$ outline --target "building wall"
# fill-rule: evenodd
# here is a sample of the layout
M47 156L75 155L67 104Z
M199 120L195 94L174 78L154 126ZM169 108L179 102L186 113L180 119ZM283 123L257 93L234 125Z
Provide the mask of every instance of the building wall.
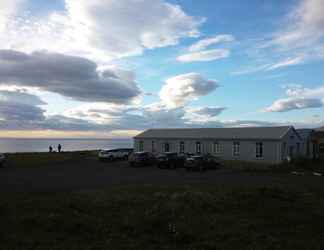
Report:
M305 144L305 142L298 137L298 136L293 129L290 129L286 135L284 136L280 145L281 149L281 160L283 160L287 159L287 157L295 158L301 156L305 156L305 153L303 149L303 144Z
M231 160L250 161L262 163L279 163L282 159L281 154L280 141L272 141L268 140L264 141L246 140L235 140L240 143L240 156L233 156L233 140L210 140L194 140L192 139L188 140L172 139L168 140L152 139L134 139L134 147L136 151L140 151L140 143L142 140L143 146L143 151L153 152L154 154L164 153L163 146L165 143L169 143L170 147L170 152L175 152L180 153L180 142L183 141L185 146L184 151L185 153L189 153L196 154L196 142L201 142L201 154L209 153L214 155L224 160ZM263 142L263 158L260 159L256 158L256 142ZM217 155L214 151L214 142L218 142L220 146L220 153ZM154 150L152 150L152 140L155 146Z
M324 131L316 131L314 137L315 140L317 145L316 144L317 148L317 151L319 158L324 159Z

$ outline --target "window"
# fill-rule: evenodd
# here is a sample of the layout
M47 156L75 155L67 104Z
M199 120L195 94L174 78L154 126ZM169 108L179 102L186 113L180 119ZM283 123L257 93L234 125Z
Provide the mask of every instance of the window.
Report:
M263 143L261 142L257 142L256 145L256 158L260 159L263 158Z
M240 142L233 142L233 156L239 156L240 154Z
M155 152L155 141L152 141L152 146L151 144L152 148L152 152Z
M145 142L141 141L139 143L139 152L145 151L144 150L144 143Z
M200 142L196 142L196 153L199 154L201 153L201 143Z
M220 146L219 142L214 142L213 146L213 150L214 154L220 154L221 150L220 151Z
M300 154L300 143L297 143L296 146L297 154Z
M180 144L180 151L179 149L180 153L184 153L185 151L185 146L183 141L181 141Z
M170 152L170 144L168 143L164 143L164 152Z

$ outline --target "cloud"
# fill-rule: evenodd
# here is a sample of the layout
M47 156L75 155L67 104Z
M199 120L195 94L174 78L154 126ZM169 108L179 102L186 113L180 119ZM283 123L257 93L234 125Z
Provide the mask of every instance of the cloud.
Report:
M289 97L285 98L276 100L271 106L265 109L266 112L285 112L293 110L324 107L324 86L319 87L314 89L304 88L299 85L291 85L286 87L286 95Z
M267 112L284 112L292 110L301 109L314 108L323 107L323 105L324 105L322 101L318 99L300 98L288 98L284 99L280 99L274 102L271 106L266 109Z
M227 108L223 107L201 107L199 108L192 108L187 111L188 112L196 114L201 116L212 117L218 116L220 114Z
M235 40L234 36L227 34L222 34L220 35L215 35L215 36L199 40L199 41L194 44L190 46L188 50L191 52L195 52L199 51L204 50L208 47L212 45L213 45L226 42L231 42L235 41Z
M213 80L206 79L201 75L197 73L189 73L180 75L167 79L165 85L161 89L159 95L161 100L163 104L170 108L174 108L179 107L184 105L188 102L201 96L207 95L213 91L219 86L217 82Z
M9 1L0 1L0 33L5 31L11 19L15 17L15 16L21 7L24 2L26 2L26 0L11 0Z
M35 52L30 54L9 50L0 50L0 85L14 85L34 87L47 91L55 93L81 101L123 103L129 102L140 95L141 92L135 81L134 75L126 71L113 68L109 68L99 71L95 63L87 59L79 57L43 52Z
M289 66L301 64L304 60L303 57L297 57L293 58L289 58L283 59L283 60L276 63L266 68L266 70L274 70L280 68L288 67Z
M290 125L293 123L285 122L271 122L252 120L220 120L215 117L225 108L215 107L185 108L184 107L170 108L160 103L156 103L142 107L140 106L134 107L126 105L106 104L101 103L82 105L61 114L55 115L45 115L45 111L41 108L42 102L25 102L17 103L10 96L9 98L0 100L0 131L53 131L54 134L59 132L80 133L78 134L87 133L93 136L99 136L103 137L106 133L112 133L118 131L140 131L150 128L184 128L207 127L233 127ZM310 122L301 121L294 124L300 127L315 127L323 123L318 118L314 124L314 119ZM25 93L19 92L11 95L18 97L25 97ZM3 91L2 96L8 95ZM38 100L37 95L33 99Z
M254 43L252 48L250 45L246 52L251 56L257 59L257 64L246 69L240 69L233 73L237 75L253 73L261 71L266 71L280 69L290 66L304 64L324 59L324 4L323 0L299 0L293 3L292 2L292 7L288 12L286 16L278 21L278 27L275 31Z
M4 90L0 90L0 101L4 102L19 103L17 104L28 105L37 106L41 105L45 105L46 103L37 96L26 92L24 90L12 91Z
M271 41L272 44L280 46L282 50L300 48L305 49L309 46L317 46L323 42L321 39L323 38L324 34L323 28L324 24L324 9L323 0L301 0L297 6L292 10L287 19L287 25L280 31L275 35L273 41Z
M200 61L198 62L211 61L218 60L223 58L227 58L230 54L230 51L226 49L214 49L210 50L207 50L196 52L186 54L176 57L177 61L186 63L191 62L195 62Z
M46 17L37 18L34 16L29 16L19 19L12 18L10 26L0 37L2 48L14 48L21 51L30 52L37 50L45 50L63 53L73 55L80 55L98 61L107 61L116 58L142 54L145 49L151 49L175 45L183 38L190 37L197 37L199 34L199 27L206 19L187 15L179 5L171 4L163 0L124 0L120 1L102 0L94 0L90 1L86 0L65 0L65 11L53 11Z

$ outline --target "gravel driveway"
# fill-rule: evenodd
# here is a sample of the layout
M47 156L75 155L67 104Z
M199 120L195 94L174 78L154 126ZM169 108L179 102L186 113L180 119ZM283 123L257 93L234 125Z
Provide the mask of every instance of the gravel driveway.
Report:
M217 170L210 170L202 173L198 172L188 172L184 169L168 170L161 170L154 166L138 168L131 168L126 161L122 161L109 163L102 163L94 159L85 159L78 161L49 166L43 168L39 167L20 168L10 167L0 168L0 192L41 192L74 191L104 189L112 186L129 185L153 185L168 186L204 184L209 185L236 187L251 187L274 186L298 189L319 189L324 190L324 177L310 176L297 176L289 174L252 173L221 169Z

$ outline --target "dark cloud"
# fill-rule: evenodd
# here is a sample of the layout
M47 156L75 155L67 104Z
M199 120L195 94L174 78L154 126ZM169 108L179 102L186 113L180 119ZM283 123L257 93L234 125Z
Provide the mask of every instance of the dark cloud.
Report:
M12 103L18 103L23 104L36 106L41 105L45 105L46 103L37 96L30 94L26 92L23 92L23 90L11 91L4 90L0 90L0 101Z
M193 112L199 115L203 115L212 117L217 116L223 112L223 111L227 109L224 107L202 107L204 108L199 108L194 110Z
M138 96L141 92L137 84L127 71L122 71L111 68L99 73L96 63L84 58L43 52L36 52L31 54L27 54L10 50L0 50L0 84L11 84L24 86L37 87L43 90L60 94L80 101L95 102L103 102L126 103Z

